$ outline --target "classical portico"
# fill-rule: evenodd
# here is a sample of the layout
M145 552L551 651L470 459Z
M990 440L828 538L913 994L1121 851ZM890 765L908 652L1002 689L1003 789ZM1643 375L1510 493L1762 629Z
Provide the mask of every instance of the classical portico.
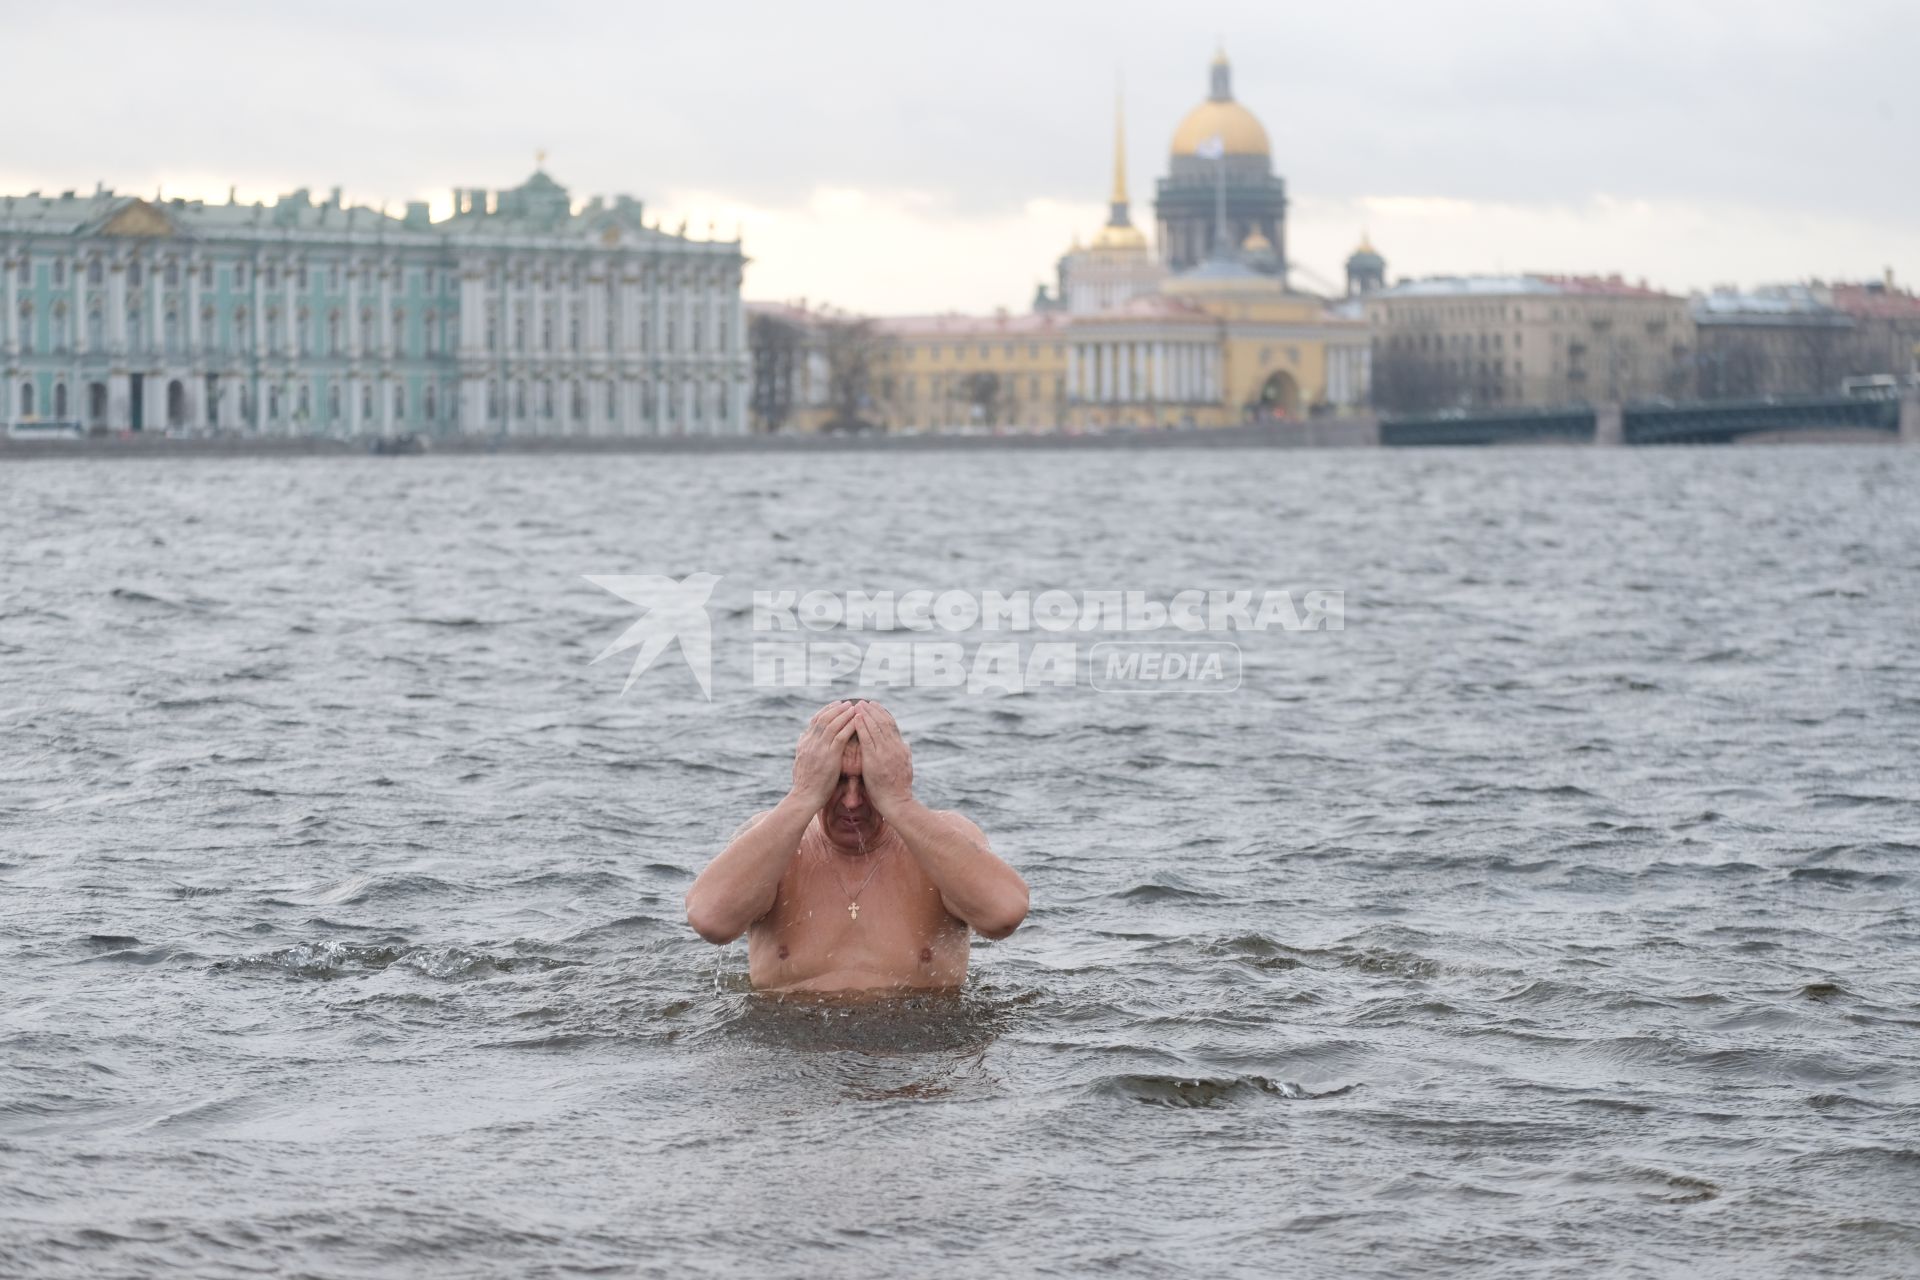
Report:
M1214 316L1165 298L1146 297L1095 316L1077 317L1069 332L1066 384L1068 402L1089 419L1154 424L1178 420L1183 412L1218 403L1222 384L1220 326Z

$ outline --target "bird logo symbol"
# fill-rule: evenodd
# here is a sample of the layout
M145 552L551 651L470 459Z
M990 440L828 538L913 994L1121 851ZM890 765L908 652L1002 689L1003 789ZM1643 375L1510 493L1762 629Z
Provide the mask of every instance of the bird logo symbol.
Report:
M704 696L711 701L711 622L705 605L721 576L697 571L678 581L662 575L584 575L589 582L645 609L644 615L588 663L594 665L614 654L639 646L620 696L624 695L676 638Z

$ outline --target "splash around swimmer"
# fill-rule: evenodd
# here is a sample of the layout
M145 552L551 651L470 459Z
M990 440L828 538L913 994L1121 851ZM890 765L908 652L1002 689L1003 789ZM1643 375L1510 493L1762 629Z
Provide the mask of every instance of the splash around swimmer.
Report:
M959 988L966 977L972 931L994 940L1010 935L1026 917L1029 891L1020 874L992 852L981 828L957 812L931 810L914 798L911 752L893 716L876 701L849 700L830 703L814 714L795 747L791 789L775 807L752 816L695 880L684 899L689 923L707 941L723 945L747 933L750 981L762 990L831 992Z

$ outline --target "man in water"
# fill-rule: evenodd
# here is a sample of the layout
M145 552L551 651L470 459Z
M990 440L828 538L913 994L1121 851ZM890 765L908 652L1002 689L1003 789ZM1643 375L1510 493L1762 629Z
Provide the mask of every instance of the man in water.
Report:
M822 991L959 988L967 975L970 929L992 939L1006 938L1026 917L1029 890L1021 876L991 851L981 829L958 813L930 810L913 797L911 754L892 716L875 701L835 701L815 714L797 743L791 791L774 808L753 816L697 878L684 899L689 923L705 940L723 945L747 931L750 981L760 989Z

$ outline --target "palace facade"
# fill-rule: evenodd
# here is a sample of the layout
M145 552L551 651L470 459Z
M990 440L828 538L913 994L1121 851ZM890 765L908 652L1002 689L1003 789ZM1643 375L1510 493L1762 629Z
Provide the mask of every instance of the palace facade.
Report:
M640 203L626 195L576 206L565 188L538 170L516 189L459 189L451 216L434 222L424 202L409 203L402 217L297 190L270 205L145 199L108 191L0 198L0 422L68 422L103 430L200 430L345 436L404 433L613 434L716 434L746 430L749 361L739 287L744 259L738 241L699 241L644 224Z

